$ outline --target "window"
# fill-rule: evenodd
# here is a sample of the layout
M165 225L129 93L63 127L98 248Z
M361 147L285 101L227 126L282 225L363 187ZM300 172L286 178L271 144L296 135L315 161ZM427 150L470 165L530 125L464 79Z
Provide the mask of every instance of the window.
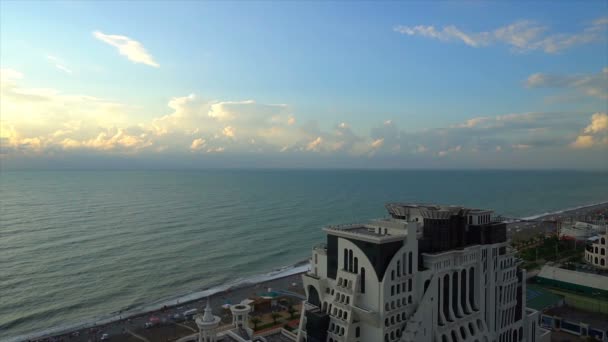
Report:
M362 267L361 270L361 274L360 278L361 282L360 286L361 290L361 293L365 293L365 268Z
M413 272L412 266L413 254L412 252L409 252L408 258L408 262L409 274L412 274Z
M358 327L360 326L356 327L355 332L355 337L360 337L360 327Z
M348 268L348 250L346 249L344 249L343 268L345 270L349 269Z

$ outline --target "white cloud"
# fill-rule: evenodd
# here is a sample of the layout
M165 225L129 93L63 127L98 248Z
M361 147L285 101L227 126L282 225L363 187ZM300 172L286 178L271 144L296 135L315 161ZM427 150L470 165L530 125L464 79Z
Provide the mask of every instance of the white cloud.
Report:
M69 74L72 74L72 70L70 69L66 66L64 64L60 59L56 57L51 55L47 55L46 57L57 69Z
M130 60L136 63L142 63L154 67L158 67L160 66L146 50L141 43L126 36L118 35L108 35L98 31L93 32L94 37L112 46L116 47L121 55L126 56Z
M596 74L580 75L568 75L550 74L536 73L529 76L524 84L530 88L565 88L574 89L587 96L600 98L601 99L608 99L608 68L603 68L602 71Z
M368 132L355 132L347 122L338 122L330 129L323 129L315 122L295 123L295 118L287 106L257 103L253 100L237 101L207 100L193 94L169 98L167 114L144 122L132 122L134 107L86 95L65 93L53 88L40 89L22 86L24 76L16 70L2 69L0 139L2 157L24 155L59 155L63 153L101 153L106 155L162 153L177 156L191 152L215 154L223 153L244 156L254 154L262 157L291 158L300 154L317 154L337 160L368 158L385 158L393 161L417 159L451 163L468 158L473 155L491 158L500 150L502 156L539 156L550 150L572 153L600 153L608 140L606 113L516 113L497 116L485 116L473 117L453 126L410 131L401 130L395 121L380 122ZM525 148L527 153L514 153Z
M594 145L593 136L589 135L582 135L577 137L575 141L571 144L572 147L580 149L590 148Z
M604 32L608 23L608 18L600 18L587 25L581 32L569 34L546 34L548 28L531 21L522 20L490 31L472 32L467 32L452 25L445 26L439 29L433 26L418 25L410 26L399 25L394 27L393 31L410 36L415 35L442 41L459 41L469 46L477 48L492 45L496 43L501 43L509 45L516 51L522 51L540 50L546 53L556 53L574 46L605 40Z
M598 113L600 112L592 114L591 123L585 128L584 133L598 133L603 132L608 130L608 114L604 113Z
M206 140L202 138L196 138L198 139L194 139L191 144L190 147L191 150L196 151L200 150L205 147L206 141Z
M235 137L235 133L234 128L230 126L226 126L223 130L222 132L224 136L232 138Z
M382 147L384 143L384 139L382 138L380 138L373 141L372 140L371 147L375 149Z
M317 137L317 138L311 141L307 144L306 150L309 151L319 152L320 150L321 144L323 143L323 139L321 137Z

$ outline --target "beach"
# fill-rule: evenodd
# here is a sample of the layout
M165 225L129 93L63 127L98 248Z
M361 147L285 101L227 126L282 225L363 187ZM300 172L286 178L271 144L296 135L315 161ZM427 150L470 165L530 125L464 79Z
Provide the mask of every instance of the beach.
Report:
M94 341L99 340L103 334L107 334L112 341L161 341L172 340L195 333L197 329L193 321L180 322L176 323L172 320L173 315L182 314L189 310L196 309L201 313L208 300L213 308L214 313L222 318L222 326L226 327L230 326L231 318L228 309L222 309L222 305L239 303L243 300L269 290L293 293L296 300L302 300L295 295L304 295L301 276L309 267L307 261L303 261L290 268L281 269L267 274L186 295L175 299L163 301L149 305L135 312L122 312L108 318L71 327L24 339L35 341ZM522 234L526 235L551 232L555 225L552 221L570 217L575 217L608 212L608 201L595 204L527 217L509 222L507 226L510 237L514 234ZM151 328L146 328L144 323L149 322L151 318L163 323Z
M298 299L295 294L303 295L302 278L301 272L258 283L242 284L216 293L207 297L186 301L177 300L173 303L167 303L148 311L133 315L120 316L115 320L108 322L92 323L85 326L27 340L29 341L100 341L103 334L108 334L111 341L164 341L186 336L197 332L196 325L192 320L175 323L171 318L176 314L182 314L188 310L197 309L201 314L208 300L213 309L213 313L222 318L220 329L231 326L231 317L229 311L221 306L225 304L236 304L246 299L269 290L290 292L294 293L293 298ZM145 324L153 317L163 323L147 329Z

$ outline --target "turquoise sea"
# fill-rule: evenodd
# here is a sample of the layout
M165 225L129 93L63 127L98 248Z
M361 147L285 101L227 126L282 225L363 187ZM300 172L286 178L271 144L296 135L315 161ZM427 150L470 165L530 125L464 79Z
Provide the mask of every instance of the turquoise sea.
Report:
M309 257L311 246L325 239L321 228L328 224L346 223L385 216L384 203L391 201L430 202L492 208L504 216L522 217L594 203L608 201L608 172L544 171L458 171L266 170L206 170L202 171L9 171L0 173L0 340L18 339L28 334L99 318L124 310L136 310L149 304L269 272L298 262Z

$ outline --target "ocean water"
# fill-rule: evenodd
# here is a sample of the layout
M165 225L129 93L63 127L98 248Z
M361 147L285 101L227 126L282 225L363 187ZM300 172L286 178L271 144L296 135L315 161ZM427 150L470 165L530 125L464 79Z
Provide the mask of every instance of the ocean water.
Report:
M608 172L542 171L428 171L288 170L207 170L203 171L13 171L0 173L0 340L15 339L28 334L105 317L121 310L136 310L158 302L251 277L294 264L309 257L311 246L324 240L322 229L323 225L354 222L385 216L384 203L391 201L430 202L492 208L504 216L522 217L594 203L608 201Z

